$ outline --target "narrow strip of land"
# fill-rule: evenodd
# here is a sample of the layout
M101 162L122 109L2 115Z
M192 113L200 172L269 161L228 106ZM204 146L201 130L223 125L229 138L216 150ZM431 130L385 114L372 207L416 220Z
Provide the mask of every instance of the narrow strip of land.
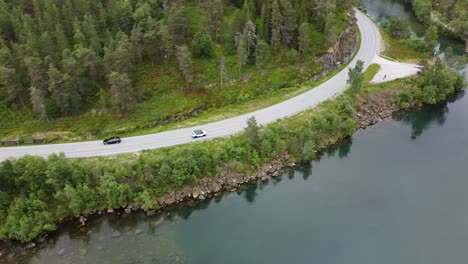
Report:
M330 79L317 87L296 97L269 107L243 115L207 124L200 127L192 127L174 130L153 134L124 138L120 144L104 146L101 141L93 141L73 143L30 146L8 147L0 148L0 160L4 160L12 157L20 157L26 155L35 155L45 157L53 153L63 152L69 158L84 157L106 156L127 153L137 152L148 149L153 149L188 143L195 141L191 138L191 132L195 129L200 128L206 130L209 136L201 140L204 140L232 135L241 131L245 128L247 119L254 116L259 124L264 125L275 121L279 119L293 115L312 107L344 91L347 86L346 81L348 77L348 68L355 66L357 60L363 60L365 70L373 61L379 51L381 39L380 34L375 24L364 14L356 10L357 23L361 34L361 47L354 59L348 66Z

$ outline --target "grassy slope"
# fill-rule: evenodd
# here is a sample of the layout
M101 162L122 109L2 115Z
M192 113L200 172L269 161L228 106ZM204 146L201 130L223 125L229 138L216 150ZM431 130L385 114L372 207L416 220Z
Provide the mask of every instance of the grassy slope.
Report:
M384 49L381 54L402 62L418 63L419 59L424 55L420 52L408 46L404 39L402 40L391 37L389 34L381 29L381 35L384 42Z

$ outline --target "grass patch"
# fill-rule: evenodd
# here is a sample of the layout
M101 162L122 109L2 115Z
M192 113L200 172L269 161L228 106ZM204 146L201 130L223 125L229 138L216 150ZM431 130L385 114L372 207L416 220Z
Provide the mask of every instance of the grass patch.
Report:
M381 35L384 42L384 49L381 54L402 62L418 63L420 58L423 56L423 53L410 47L405 40L397 39L391 36L386 32L381 29L380 30Z
M378 64L371 64L364 73L363 76L363 83L370 83L370 82L379 71L381 68L382 67Z

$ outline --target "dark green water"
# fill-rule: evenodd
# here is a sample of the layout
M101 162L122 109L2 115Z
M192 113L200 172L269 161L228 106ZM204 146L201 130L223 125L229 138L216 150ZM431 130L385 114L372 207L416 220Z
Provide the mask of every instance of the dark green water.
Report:
M468 259L468 174L466 169L468 161L468 96L460 96L455 100L443 105L409 113L385 121L364 131L356 133L350 141L341 145L310 166L285 172L283 176L268 183L252 185L242 192L227 194L207 202L181 208L153 217L135 214L94 218L85 230L72 225L66 226L38 248L26 252L13 245L0 245L0 263L227 263L273 263L366 264L441 264L466 264Z

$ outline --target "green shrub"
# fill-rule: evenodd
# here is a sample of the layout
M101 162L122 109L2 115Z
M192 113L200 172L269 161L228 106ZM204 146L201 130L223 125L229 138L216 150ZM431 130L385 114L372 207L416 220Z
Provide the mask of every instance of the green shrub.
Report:
M405 39L409 38L411 34L411 30L408 21L402 18L393 17L389 17L383 24L382 26L386 32L387 31L391 36L401 39Z
M207 34L203 32L199 32L197 33L196 33L192 41L191 46L192 52L196 57L203 58L209 58L212 56L213 50L213 42L210 36L210 35Z

